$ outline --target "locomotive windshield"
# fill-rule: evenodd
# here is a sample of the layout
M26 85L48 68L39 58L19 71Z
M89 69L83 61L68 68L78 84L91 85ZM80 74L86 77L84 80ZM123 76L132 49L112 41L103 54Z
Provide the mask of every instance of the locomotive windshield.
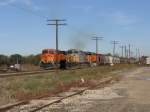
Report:
M55 54L57 52L54 50L44 50L43 49L42 54Z
M75 50L68 50L68 54L77 53L79 53L79 51Z
M43 49L42 54L47 54L48 52L48 50L44 50Z

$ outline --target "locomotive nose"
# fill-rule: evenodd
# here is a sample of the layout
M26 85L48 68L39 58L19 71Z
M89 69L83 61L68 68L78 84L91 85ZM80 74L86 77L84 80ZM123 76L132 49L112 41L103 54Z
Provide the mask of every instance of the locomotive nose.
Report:
M47 56L46 55L42 55L42 62L47 63L48 59L47 61Z

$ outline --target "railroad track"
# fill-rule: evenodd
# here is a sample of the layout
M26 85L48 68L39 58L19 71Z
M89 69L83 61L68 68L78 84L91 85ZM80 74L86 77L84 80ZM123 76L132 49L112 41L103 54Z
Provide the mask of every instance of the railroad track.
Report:
M111 77L107 77L109 78L105 78L99 82L100 83L94 86L91 86L79 91L75 92L71 94L56 100L41 106L36 107L36 108L29 111L27 112L36 112L41 110L45 108L54 104L56 104L66 99L77 95L81 95L83 93L88 90L95 89L100 87L104 87L104 84L106 84L112 81L113 78ZM27 104L31 101L29 100L25 100L27 101L15 102L17 103L7 105L0 107L0 112L4 112L8 111L13 108L17 106L21 106L22 105Z
M38 74L43 73L47 73L51 72L62 71L59 69L55 70L57 69L54 69L50 70L43 70L35 71L21 72L5 73L1 74L3 73L0 74L0 78L4 78L18 76L24 76ZM84 68L77 67L79 68L70 68L65 70L74 70L81 69L85 69L88 67L82 67Z
M0 74L0 78L3 78L17 76L21 76L30 75L42 73L55 72L57 70L42 70L38 71L34 71L26 72L22 72L8 73Z

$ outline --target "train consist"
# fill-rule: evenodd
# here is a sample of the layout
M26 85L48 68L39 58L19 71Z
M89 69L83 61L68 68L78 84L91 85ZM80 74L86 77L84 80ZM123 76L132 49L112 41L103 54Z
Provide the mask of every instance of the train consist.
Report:
M64 66L68 66L83 65L95 66L98 65L111 65L111 66L115 64L119 64L121 61L122 60L118 57L114 57L109 55L99 54L98 54L91 52L87 52L79 50L73 49L66 51L58 51L58 52L57 54L55 49L45 49L42 51L41 58L40 66L44 68L52 68L56 66L56 64L57 62L60 67Z
M141 64L146 65L150 65L150 57L146 56L142 56L140 62L141 60Z

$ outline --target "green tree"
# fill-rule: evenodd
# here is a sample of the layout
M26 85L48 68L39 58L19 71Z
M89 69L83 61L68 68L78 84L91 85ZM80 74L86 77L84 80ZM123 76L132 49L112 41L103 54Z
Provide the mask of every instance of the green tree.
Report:
M8 57L4 55L0 55L0 65L4 65L8 64Z
M23 63L23 57L19 54L14 54L10 56L9 59L9 63L12 64L18 64L16 63L21 64Z
M40 59L40 54L36 54L38 55L31 55L24 57L24 63L29 64L39 65Z

